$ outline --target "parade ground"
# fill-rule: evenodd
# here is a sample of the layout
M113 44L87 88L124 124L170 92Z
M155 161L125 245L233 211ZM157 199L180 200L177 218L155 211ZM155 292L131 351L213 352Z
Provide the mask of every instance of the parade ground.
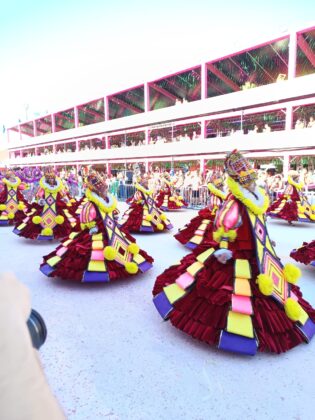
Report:
M59 243L40 243L20 238L12 233L12 227L0 227L0 265L2 271L13 271L20 280L30 288L32 299L32 307L42 315L47 325L48 333L47 340L40 350L41 360L50 385L69 420L154 420L263 419L310 420L314 418L315 339L309 344L303 344L281 355L259 353L253 357L225 353L196 340L173 327L170 322L163 322L152 302L152 288L156 278L165 269L182 258L190 251L172 238L176 231L197 214L196 209L167 213L174 226L173 231L156 234L134 234L139 245L154 258L154 267L149 271L132 279L103 284L85 284L47 278L38 270L43 256L52 251ZM270 237L276 242L276 251L283 263L294 262L289 256L291 250L306 241L315 240L314 226L306 223L289 226L287 222L267 219ZM304 298L315 307L315 267L296 263L302 270L302 276L299 282ZM119 203L119 208L122 213L126 208L125 203Z

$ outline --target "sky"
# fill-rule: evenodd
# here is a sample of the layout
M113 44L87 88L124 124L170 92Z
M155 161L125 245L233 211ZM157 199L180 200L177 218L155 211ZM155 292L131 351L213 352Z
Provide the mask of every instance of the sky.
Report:
M265 41L288 30L293 30L314 25L315 5L314 0L301 0L297 2L266 0L257 3L247 0L227 0L223 1L201 0L56 0L50 1L40 0L0 0L0 124L8 127L16 124L18 120L32 119L36 115L57 111L135 86L167 75L255 44L258 40Z

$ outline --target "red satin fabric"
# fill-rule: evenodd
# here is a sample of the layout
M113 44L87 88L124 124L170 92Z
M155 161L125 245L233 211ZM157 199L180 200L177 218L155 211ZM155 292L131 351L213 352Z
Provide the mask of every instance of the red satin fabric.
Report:
M221 330L226 327L228 311L231 307L231 297L233 292L234 278L234 261L230 260L225 264L219 263L213 255L205 264L204 268L197 274L195 283L187 295L173 304L174 308L170 315L170 321L177 328L197 339L212 345L217 345ZM253 325L259 341L259 350L268 352L281 353L305 341L304 337L295 324L286 315L283 308L273 298L265 296L260 292L255 280L258 274L254 242L248 217L244 207L241 203L240 206L243 223L237 233L237 238L230 248L233 250L233 259L238 258L247 259L250 263L252 274L251 288L253 296L251 297L254 312L253 318ZM183 258L179 265L172 266L157 277L153 290L153 296L162 291L164 287L175 282L178 277L185 272L187 267L196 261L196 256L204 250L199 248ZM309 315L311 319L315 322L315 311L303 298L297 286L293 286L292 289L299 299L299 303Z

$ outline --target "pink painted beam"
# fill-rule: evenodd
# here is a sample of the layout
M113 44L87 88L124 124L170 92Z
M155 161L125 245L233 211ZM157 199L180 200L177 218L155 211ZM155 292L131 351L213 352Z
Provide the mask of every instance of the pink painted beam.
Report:
M122 100L115 97L110 97L109 100L117 104L122 107L129 109L137 113L141 113L142 111L138 108L134 107L134 106L123 101Z
M178 97L172 94L166 90L162 88L154 83L150 83L149 87L151 87L158 92L162 94L170 99L173 99L171 100L176 101L176 99L180 99Z
M298 46L299 46L308 59L312 65L314 68L315 66L315 55L311 49L309 45L304 38L302 34L298 34L297 39Z
M220 79L228 86L233 90L236 91L240 91L240 87L231 80L224 74L212 64L208 63L207 66L208 69L215 75Z

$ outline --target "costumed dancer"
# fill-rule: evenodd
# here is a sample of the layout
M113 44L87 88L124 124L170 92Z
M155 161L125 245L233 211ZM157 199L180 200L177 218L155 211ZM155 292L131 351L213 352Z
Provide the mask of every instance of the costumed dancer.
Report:
M38 202L33 204L31 209L21 223L17 224L13 232L19 236L35 240L44 240L61 239L69 235L71 231L79 229L79 223L74 213L68 205L68 199L65 194L63 185L61 181L55 174L53 170L47 169L44 176L40 181L40 187L36 196Z
M50 277L57 277L82 282L107 282L124 277L132 277L141 272L145 272L151 268L153 260L145 251L140 250L133 237L121 231L118 226L113 214L117 202L115 197L107 193L107 186L103 179L96 173L91 172L87 178L87 188L85 193L88 200L84 205L80 217L82 231L71 234L55 251L44 257L44 261L40 268L43 273Z
M315 240L312 241L308 243L303 241L303 245L300 247L291 251L290 256L297 261L302 263L306 265L313 265L315 268Z
M43 175L40 169L35 167L34 168L30 167L25 167L19 171L18 174L22 182L26 183L26 187L23 191L23 195L26 200L30 204L34 201L37 192L39 188L39 182Z
M121 229L126 232L160 232L166 229L170 231L173 227L165 214L157 207L152 195L152 191L148 190L148 181L147 177L141 175L140 168L134 168L137 182L135 184L136 192L129 202L130 206L128 210L123 214L121 224Z
M293 169L288 172L288 179L284 191L275 202L271 204L267 211L267 215L273 218L277 218L285 220L291 225L293 221L302 222L308 222L312 223L315 222L315 206L311 206L302 190L304 186L303 183L298 183L299 173Z
M173 183L172 183L170 175L166 170L162 176L160 180L161 184L161 189L157 194L155 198L156 205L163 211L169 211L178 210L187 207L188 203L184 201L182 196L176 194Z
M22 220L25 216L24 211L26 211L28 206L26 201L23 196L22 191L25 185L21 184L21 179L11 170L7 170L4 175L0 182L2 183L3 187L0 194L0 226L4 226L13 225L18 222Z
M72 199L77 199L75 198L79 196L79 188L78 181L76 177L73 173L70 173L70 174L66 180L70 195Z
M224 350L253 356L258 351L282 353L304 342L309 342L315 332L315 310L303 298L299 288L295 284L300 273L299 269L291 264L283 266L276 254L267 231L264 214L268 208L269 202L267 194L255 185L256 173L245 158L235 150L226 156L225 169L229 176L227 182L230 193L221 208L217 211L213 236L217 244L204 251L194 251L182 259L180 263L172 266L157 278L153 291L155 306L164 320L169 319L174 326L195 338Z
M213 223L217 211L225 200L227 195L223 190L224 184L224 180L221 174L214 172L209 180L208 187L210 194L209 205L203 209L199 210L198 215L194 218L186 225L174 236L177 240L188 248L194 249L198 246L208 246L214 243L212 235L213 231Z

